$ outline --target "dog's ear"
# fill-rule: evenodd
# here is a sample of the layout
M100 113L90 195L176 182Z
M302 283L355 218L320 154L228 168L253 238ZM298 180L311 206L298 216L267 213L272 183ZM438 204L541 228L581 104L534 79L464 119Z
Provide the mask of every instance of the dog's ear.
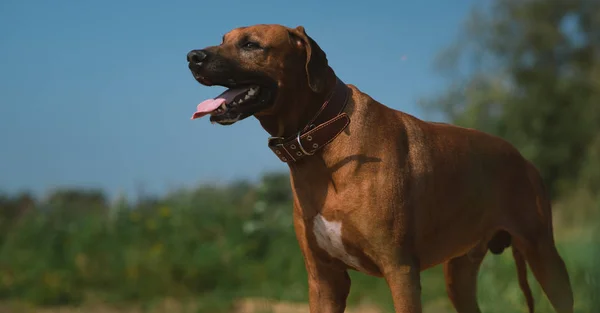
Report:
M299 26L290 31L290 37L294 45L305 50L306 54L306 63L305 67L309 86L313 91L319 93L323 91L328 67L328 62L325 53L311 37L306 34L304 27Z

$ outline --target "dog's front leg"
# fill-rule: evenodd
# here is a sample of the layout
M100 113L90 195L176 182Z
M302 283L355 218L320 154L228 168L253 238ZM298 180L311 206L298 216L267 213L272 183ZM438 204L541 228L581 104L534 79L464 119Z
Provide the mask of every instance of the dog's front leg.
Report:
M346 302L350 289L351 282L347 270L344 268L337 267L330 263L325 263L317 257L318 251L313 249L319 249L315 245L311 245L308 241L314 241L315 239L311 231L311 225L306 225L304 220L300 216L295 216L294 221L294 225L298 241L303 255L308 276L309 302L310 313L343 313L346 307Z
M310 313L343 313L346 307L346 302L350 287L350 278L346 270L326 268L317 264L311 264L307 266L309 293L309 303Z
M385 265L384 272L384 276L391 292L396 313L422 313L421 296L420 271L417 260L409 254L402 255L399 259Z

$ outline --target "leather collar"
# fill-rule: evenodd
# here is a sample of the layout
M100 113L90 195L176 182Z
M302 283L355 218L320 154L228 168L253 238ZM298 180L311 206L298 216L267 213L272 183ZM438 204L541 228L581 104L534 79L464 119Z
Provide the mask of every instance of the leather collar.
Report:
M303 158L314 154L332 141L346 128L351 119L343 111L347 103L349 93L349 89L345 83L336 77L336 85L328 98L316 114L303 129L295 135L286 138L282 137L270 137L268 144L270 148L282 162L295 162Z

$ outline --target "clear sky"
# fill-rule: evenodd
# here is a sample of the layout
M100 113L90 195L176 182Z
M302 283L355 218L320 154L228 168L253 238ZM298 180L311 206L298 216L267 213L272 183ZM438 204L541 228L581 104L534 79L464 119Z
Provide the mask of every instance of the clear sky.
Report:
M11 192L29 190L41 195L57 187L83 186L103 188L112 195L122 191L133 196L140 188L148 193L160 193L182 186L189 186L208 181L226 182L238 178L256 179L263 171L286 170L286 166L275 157L267 146L267 134L253 117L228 127L213 125L207 119L189 120L198 102L222 92L222 87L204 88L194 80L188 70L185 55L189 50L219 43L223 34L232 28L259 23L278 23L292 27L303 25L308 33L326 52L331 66L345 82L353 84L388 106L425 118L415 103L419 98L440 89L442 82L433 70L433 60L437 53L454 39L475 0L365 1L267 1L165 1L1 0L0 5L0 191Z

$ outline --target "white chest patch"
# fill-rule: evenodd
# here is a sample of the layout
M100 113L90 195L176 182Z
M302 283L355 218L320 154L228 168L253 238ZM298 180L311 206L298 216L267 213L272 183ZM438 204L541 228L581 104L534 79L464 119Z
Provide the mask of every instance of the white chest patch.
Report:
M315 216L313 223L313 231L316 237L317 244L331 256L340 260L346 264L355 268L361 271L360 261L356 257L349 254L345 249L342 240L342 222L329 221L319 214Z

